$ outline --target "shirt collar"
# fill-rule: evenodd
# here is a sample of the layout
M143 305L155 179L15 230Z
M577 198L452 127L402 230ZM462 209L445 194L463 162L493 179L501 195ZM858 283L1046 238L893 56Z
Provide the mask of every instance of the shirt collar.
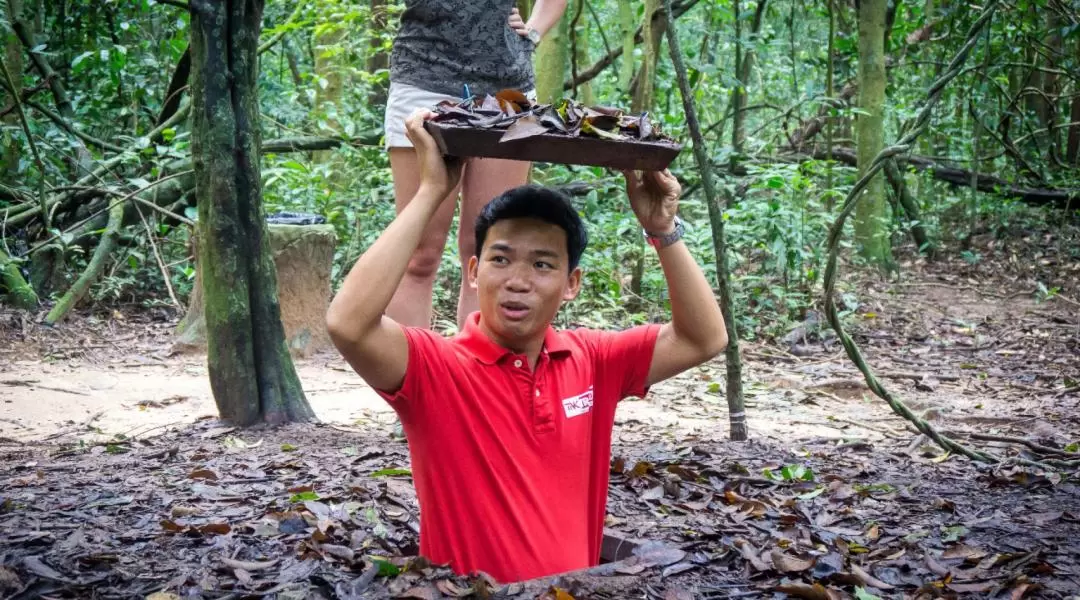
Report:
M488 364L494 364L506 356L513 354L512 351L498 344L485 334L479 325L480 312L472 312L466 319L464 329L456 336L456 341L483 363ZM567 355L571 352L570 348L565 342L562 335L549 325L545 333L544 343L542 351L552 357Z

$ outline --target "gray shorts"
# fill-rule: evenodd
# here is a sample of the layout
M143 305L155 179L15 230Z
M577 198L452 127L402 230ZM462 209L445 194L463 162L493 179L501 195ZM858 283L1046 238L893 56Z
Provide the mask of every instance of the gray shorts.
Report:
M457 103L462 101L462 98L428 91L408 84L391 82L384 119L385 148L409 148L413 145L408 139L405 132L405 120L416 110L422 108L434 109L436 105L445 100ZM535 89L525 93L531 101L535 101L536 97Z

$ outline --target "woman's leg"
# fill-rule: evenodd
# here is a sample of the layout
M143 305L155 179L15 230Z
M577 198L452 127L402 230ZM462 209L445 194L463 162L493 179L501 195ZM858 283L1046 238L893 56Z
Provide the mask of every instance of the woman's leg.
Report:
M386 314L400 324L405 326L429 328L431 324L433 285L448 235L456 206L456 202L448 198L441 206L423 234L419 245L408 265L404 276L386 310ZM389 152L394 188L396 209L399 215L418 190L420 173L414 148L391 148ZM459 191L454 189L450 197L456 197Z
M460 285L457 318L459 329L463 326L466 317L472 312L478 310L478 301L474 292L469 286L465 274L469 258L476 254L475 241L475 220L483 206L496 196L509 189L527 183L531 163L527 162L496 159L482 159L474 158L469 161L462 178L462 205L460 217L458 244L463 276Z

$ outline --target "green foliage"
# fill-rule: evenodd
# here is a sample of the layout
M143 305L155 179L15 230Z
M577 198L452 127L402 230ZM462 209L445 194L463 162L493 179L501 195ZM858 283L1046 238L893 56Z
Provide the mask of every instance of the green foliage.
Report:
M780 338L820 303L826 229L836 216L829 206L846 193L855 179L853 168L795 155L788 147L792 135L824 107L828 24L824 3L770 2L757 35L747 36L758 5L747 0L735 16L729 3L702 1L678 20L692 88L713 161L720 169L739 329L744 338ZM376 94L389 82L386 68L372 68L389 51L403 3L346 0L267 0L262 43L274 42L261 57L259 81L263 140L315 135L367 140L328 151L264 155L262 164L265 209L317 213L334 226L340 240L333 271L335 285L394 217L394 195L386 151L379 145L383 111ZM979 42L967 71L952 85L915 153L939 159L946 166L976 170L1028 186L1077 187L1080 173L1049 147L1064 147L1069 103L1078 86L1080 28L1042 0L1019 0L994 19L988 42ZM68 92L80 132L130 149L98 184L124 194L189 166L190 137L184 121L155 141L146 136L156 125L171 77L189 42L187 12L149 0L107 2L71 0L30 4L30 20L41 22L40 46ZM601 169L536 164L533 180L551 185L584 184L590 191L573 199L588 225L591 241L582 264L585 274L581 296L562 310L559 324L619 327L663 319L669 307L666 289L655 254L646 246L623 194L621 177ZM167 277L182 302L195 284L189 227L147 209L147 228L138 221L126 228L91 298L100 303L172 304L164 285ZM900 3L887 44L890 60L884 139L893 140L947 57L954 53L973 17L965 6L940 6L930 15L924 3ZM1049 220L1045 213L1000 197L947 186L923 173L904 174L930 238L948 244L987 234L1000 238L1029 228L1044 229ZM29 123L45 156L45 174L33 167L18 126L0 120L0 152L15 158L0 187L0 210L19 211L35 199L39 183L58 189L86 175L75 159L81 143L31 106ZM25 249L55 234L65 260L62 273L69 281L82 270L105 223L93 220L82 229L73 226L104 207L104 198L91 198L69 212L58 212L56 232L4 227L0 237L18 267L26 268ZM680 210L688 225L686 243L714 283L716 265L699 175L688 150L671 167L687 192ZM744 30L743 50L757 57L747 82L746 140L739 177L726 174L731 155L730 97L735 85L735 19ZM591 62L621 46L619 0L596 0L582 16ZM435 293L437 328L452 332L460 271L456 243L447 243ZM837 91L856 75L857 49L853 8L840 4L834 66ZM630 95L619 81L622 58L590 82L599 103L629 107ZM659 93L652 119L681 140L689 138L677 93ZM1041 68L1056 72L1058 130L1047 131L1037 94L1020 92L1049 86ZM836 146L851 149L855 108L834 109ZM892 215L887 226L892 243L911 253L907 217ZM657 68L657 90L674 90L671 64L663 58ZM189 219L195 217L189 194L166 207ZM986 251L967 246L957 256L978 268ZM1039 297L1046 301L1062 292L1062 282L1045 280ZM40 84L38 74L26 67L20 83L25 89ZM641 24L644 2L632 0L632 19ZM114 155L90 145L90 158L99 162ZM859 304L856 291L844 289L848 311ZM47 91L33 99L54 109ZM1061 248L1073 260L1080 258L1080 248ZM639 282L633 275L640 260L645 268ZM568 67L581 74L590 65ZM640 46L632 58L640 65Z

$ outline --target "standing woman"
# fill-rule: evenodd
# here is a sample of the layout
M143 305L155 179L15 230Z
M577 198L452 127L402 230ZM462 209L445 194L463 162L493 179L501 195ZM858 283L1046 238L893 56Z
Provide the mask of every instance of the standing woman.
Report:
M541 38L561 19L566 7L566 0L536 0L528 21L523 21L513 0L405 0L406 7L392 49L390 83L384 126L393 177L396 208L399 214L418 189L420 179L419 164L404 129L405 120L416 108L430 108L444 100L461 102L466 87L474 95L494 94L504 88L518 89L535 98L532 56ZM430 328L434 281L453 218L456 202L443 202L425 233L385 314L404 326ZM529 162L472 158L466 163L459 188L451 196L461 195L458 246L463 266L475 252L474 221L483 205L503 191L526 183L530 166ZM458 326L478 307L476 297L462 276L457 309Z

